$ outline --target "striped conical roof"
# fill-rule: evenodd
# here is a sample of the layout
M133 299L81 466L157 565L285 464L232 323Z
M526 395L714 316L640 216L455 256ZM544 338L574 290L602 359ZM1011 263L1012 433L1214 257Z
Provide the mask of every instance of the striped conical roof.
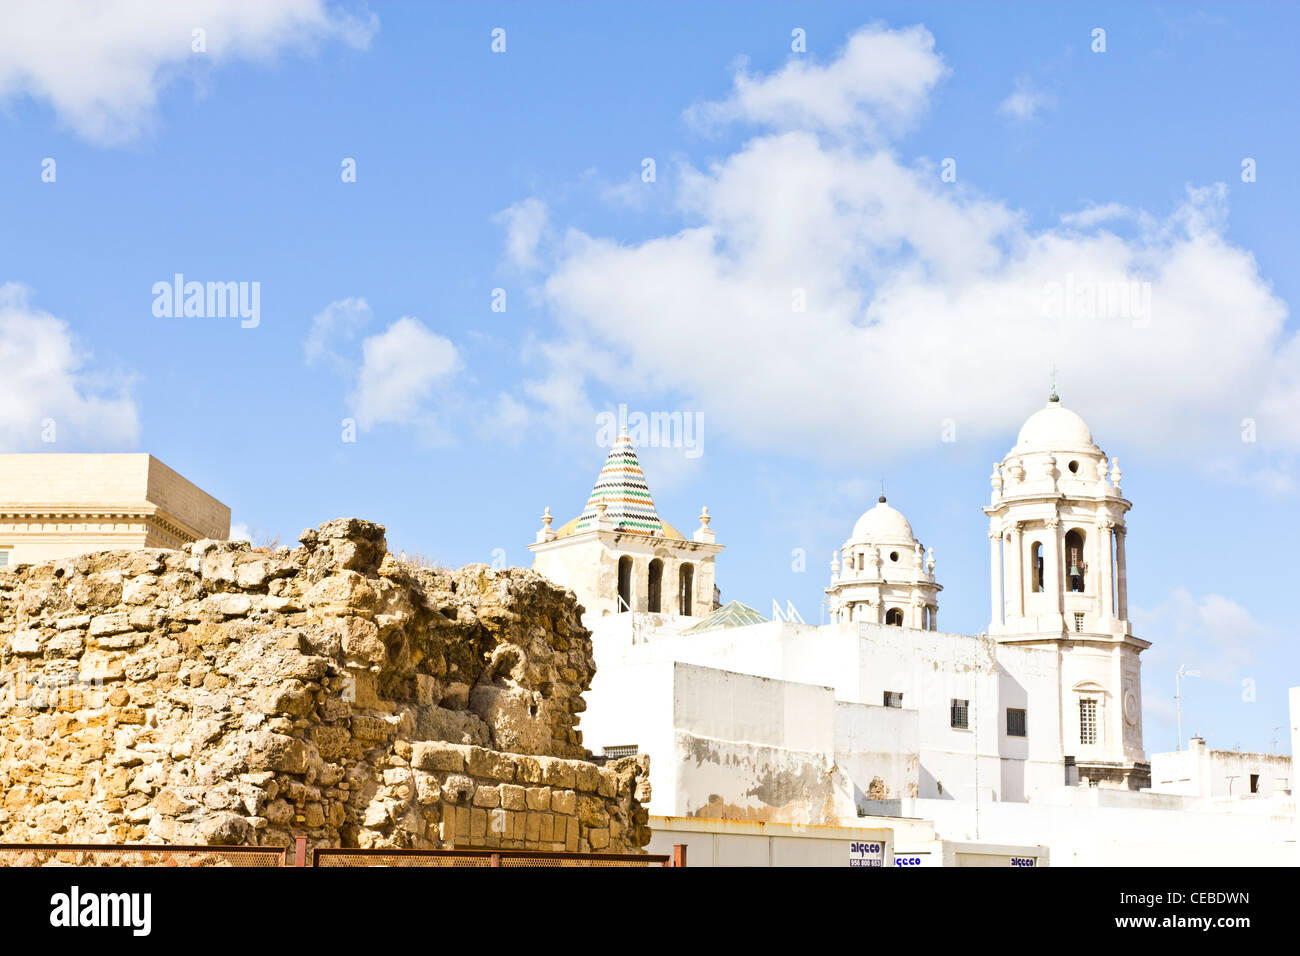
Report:
M597 505L603 502L606 506L606 515L616 532L652 535L661 535L665 533L633 445L624 431L611 449L585 507L574 528L574 534L595 529L598 517Z

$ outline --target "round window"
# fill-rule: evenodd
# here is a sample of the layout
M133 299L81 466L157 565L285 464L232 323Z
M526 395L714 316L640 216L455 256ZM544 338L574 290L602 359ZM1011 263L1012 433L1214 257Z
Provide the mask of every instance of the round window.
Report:
M1077 473L1079 468L1079 461L1071 461L1068 465L1069 471L1072 473Z
M898 557L898 552L890 552L890 560L897 563Z

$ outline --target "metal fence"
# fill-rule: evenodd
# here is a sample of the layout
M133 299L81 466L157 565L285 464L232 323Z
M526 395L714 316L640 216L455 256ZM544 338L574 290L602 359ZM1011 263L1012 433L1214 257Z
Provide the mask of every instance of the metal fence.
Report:
M675 865L672 857L665 855L559 852L546 851L457 849L445 850L379 850L319 848L312 851L312 867L642 867L661 867Z
M305 839L298 838L294 847L243 847L106 844L0 844L0 867L287 867L344 868L363 867L685 867L686 845L675 845L673 855L562 852L521 850L468 849L425 850L316 848L308 856ZM289 864L290 849L294 854Z
M287 860L288 847L241 847L109 844L0 844L0 867L285 867Z

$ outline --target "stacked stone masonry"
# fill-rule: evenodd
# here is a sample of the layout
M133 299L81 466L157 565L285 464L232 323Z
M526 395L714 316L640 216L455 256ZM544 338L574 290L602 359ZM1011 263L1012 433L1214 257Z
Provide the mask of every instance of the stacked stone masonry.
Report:
M597 765L583 747L577 724L594 670L591 643L575 599L532 571L471 565L456 571L414 568L389 555L381 525L343 518L304 532L300 548L266 551L242 543L201 541L182 549L103 552L0 572L0 841L284 845L303 835L311 846L395 848L491 847L578 851L638 852L647 842L648 761L643 755Z

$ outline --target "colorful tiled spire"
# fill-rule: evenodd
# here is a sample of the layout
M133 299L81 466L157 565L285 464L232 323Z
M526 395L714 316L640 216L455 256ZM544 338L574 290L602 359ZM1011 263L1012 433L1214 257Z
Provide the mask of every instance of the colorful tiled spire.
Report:
M585 507L574 529L575 533L595 529L598 517L597 505L603 502L606 506L605 517L611 521L615 532L662 536L664 528L655 508L646 480L632 443L624 430L611 449Z

